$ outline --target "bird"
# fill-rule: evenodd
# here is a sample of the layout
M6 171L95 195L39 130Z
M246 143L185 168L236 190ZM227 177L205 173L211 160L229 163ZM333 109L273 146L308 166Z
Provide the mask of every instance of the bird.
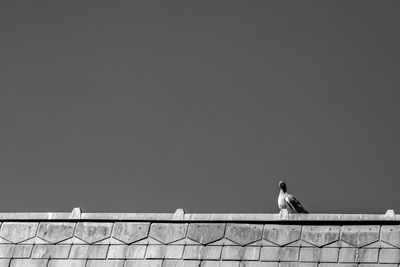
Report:
M278 199L278 206L280 210L285 209L290 213L309 213L295 197L287 192L287 187L285 182L284 181L280 181L279 183L280 191Z

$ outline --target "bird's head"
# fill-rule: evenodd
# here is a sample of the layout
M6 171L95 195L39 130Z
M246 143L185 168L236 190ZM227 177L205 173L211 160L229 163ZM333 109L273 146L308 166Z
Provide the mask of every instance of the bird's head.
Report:
M284 181L280 181L279 184L280 189L284 192L286 192L287 189L286 184Z

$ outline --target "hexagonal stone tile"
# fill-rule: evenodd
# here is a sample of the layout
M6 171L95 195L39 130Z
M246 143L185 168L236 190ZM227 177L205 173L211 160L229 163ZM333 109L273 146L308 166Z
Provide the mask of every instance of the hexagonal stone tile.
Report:
M127 244L130 244L145 238L148 236L150 225L150 223L128 222L116 222L114 225L112 236L117 239Z
M339 236L340 226L329 226L305 225L307 226L303 226L302 235L302 240L303 240L318 247L321 247L334 242L338 240Z
M38 231L37 236L38 237L51 243L57 243L65 240L69 238L73 237L75 225L75 223L55 222L42 222L44 223L40 223Z
M228 224L227 227L225 235L226 238L234 242L243 246L254 242L262 239L263 227L263 225L251 224Z
M103 240L111 236L112 223L98 223L86 222L82 222L77 224L75 232L75 236L80 239L90 244L93 243Z
M34 237L35 236L38 225L38 223L33 223L13 222L6 222L2 224L0 232L0 237L1 237L11 242L15 243L19 243Z
M268 224L264 226L264 233L263 238L266 240L281 246L283 246L298 240L300 239L301 231L301 226L299 225L270 225Z
M382 241L396 247L400 248L400 226L398 225L383 225L381 229L381 241Z
M150 232L150 237L151 237L165 244L166 244L182 239L186 236L187 224L171 223L154 223L151 225Z
M192 223L190 224L189 224L187 237L193 240L202 244L207 244L218 240L223 238L225 229L225 224L219 223Z
M341 240L342 240L351 245L358 247L362 247L366 245L370 244L379 240L379 230L380 226L378 225L349 225L345 226L342 226L341 233Z

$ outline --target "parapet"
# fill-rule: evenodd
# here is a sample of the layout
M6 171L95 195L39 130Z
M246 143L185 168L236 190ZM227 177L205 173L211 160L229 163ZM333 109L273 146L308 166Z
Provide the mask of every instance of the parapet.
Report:
M288 214L284 212L279 214L186 214L180 208L174 213L82 213L78 207L71 213L0 213L0 266L61 267L89 267L96 266L100 267L165 266L199 266L212 267L217 266L250 267L334 266L345 267L356 266L371 267L379 265L390 267L400 264L400 217L390 210L384 214Z

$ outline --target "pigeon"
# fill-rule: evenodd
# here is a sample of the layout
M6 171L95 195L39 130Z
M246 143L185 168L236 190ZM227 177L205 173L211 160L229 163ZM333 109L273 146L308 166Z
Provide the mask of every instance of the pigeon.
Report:
M286 184L283 180L279 182L280 191L278 199L278 205L281 210L286 208L289 213L309 213L294 196L288 193L287 194L287 189Z

